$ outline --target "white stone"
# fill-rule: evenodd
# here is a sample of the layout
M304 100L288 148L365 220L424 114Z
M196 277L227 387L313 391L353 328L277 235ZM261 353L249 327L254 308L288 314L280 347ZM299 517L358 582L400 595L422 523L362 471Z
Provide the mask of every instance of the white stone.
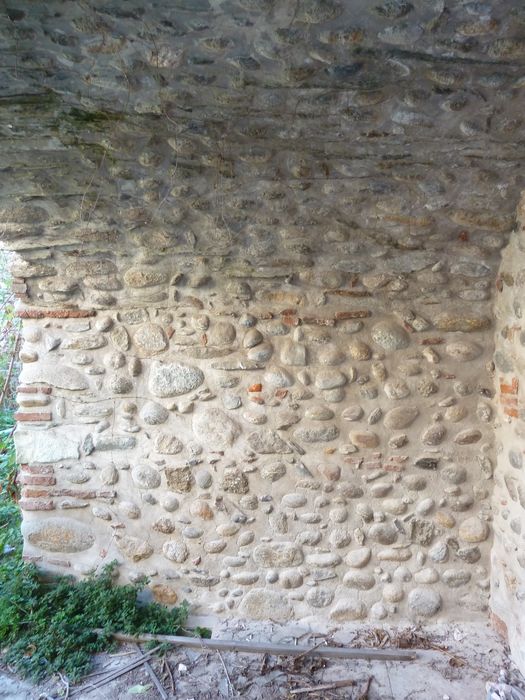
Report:
M63 429L29 430L18 427L14 434L14 439L18 463L50 463L70 459L78 459L80 455L80 439L73 433Z
M218 408L207 408L201 410L194 415L192 423L194 435L199 440L209 449L216 451L225 450L232 446L240 432L238 424L234 421L222 410Z

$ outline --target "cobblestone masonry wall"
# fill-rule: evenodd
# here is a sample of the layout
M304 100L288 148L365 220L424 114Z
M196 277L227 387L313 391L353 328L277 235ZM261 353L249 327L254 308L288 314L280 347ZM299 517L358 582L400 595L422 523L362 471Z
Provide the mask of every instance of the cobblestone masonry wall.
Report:
M525 380L525 333L522 322L524 298L523 289L525 282L525 200L522 199L519 211L520 225L504 252L501 267L497 281L496 318L496 351L494 357L497 380L497 419L495 427L497 455L493 509L494 513L494 543L492 554L491 608L506 624L513 652L521 667L525 667L524 631L525 621L523 602L525 587L525 559L523 547L523 540L525 501L525 481L522 474L525 436L523 428L523 387Z
M45 567L81 575L117 557L124 581L148 573L154 595L165 603L187 598L200 610L282 620L314 615L333 620L461 619L487 611L492 523L494 283L523 182L525 14L516 2L334 2L210 1L31 3L19 0L0 21L1 232L4 243L21 256L13 269L24 331L16 442L20 461L26 557ZM501 348L495 371L508 430L519 424L519 380ZM507 561L502 545L517 521L498 505L498 562ZM501 589L492 599L498 615L509 621L510 601ZM510 295L504 269L497 282Z

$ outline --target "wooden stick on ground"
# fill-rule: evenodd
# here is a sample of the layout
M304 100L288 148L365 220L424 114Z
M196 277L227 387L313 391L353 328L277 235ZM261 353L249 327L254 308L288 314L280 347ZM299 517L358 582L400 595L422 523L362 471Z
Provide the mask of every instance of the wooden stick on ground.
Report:
M353 679L341 679L343 680L334 681L330 683L314 686L304 687L295 689L290 691L290 695L296 695L305 693L310 693L336 689L338 688L352 686L356 685L356 681Z
M153 641L192 648L226 651L234 651L242 653L269 654L276 656L300 656L306 653L326 658L335 658L358 659L388 661L402 661L413 660L417 658L417 654L414 650L335 647L325 646L318 648L281 644L249 642L233 640L217 639L211 639L165 635L143 634L136 636L115 632L111 634L116 640L125 642L138 643Z
M322 640L322 641L314 645L313 647L309 648L305 651L297 655L295 658L296 662L299 659L304 657L310 654L320 647L323 646L327 646L326 640Z
M163 660L163 667L170 683L171 691L172 695L175 695L175 685L173 675L167 659L166 660L166 655L164 655Z
M227 668L224 661L220 651L216 650L224 670L227 681L228 689L228 695L232 695L233 696L235 691Z
M367 681L365 686L363 690L359 695L357 699L358 700L368 700L369 696L368 693L374 676L370 676Z
M145 668L147 672L155 686L159 694L163 700L168 700L168 695L159 680L152 667L147 659L144 663ZM136 648L139 653L143 653L138 644L135 644Z
M115 679L140 666L152 656L160 646L147 652L139 658L131 662L120 668L108 673L105 677L93 683L89 683L89 685L85 687L77 688L72 692L70 694L70 698L81 693L88 693L105 685Z

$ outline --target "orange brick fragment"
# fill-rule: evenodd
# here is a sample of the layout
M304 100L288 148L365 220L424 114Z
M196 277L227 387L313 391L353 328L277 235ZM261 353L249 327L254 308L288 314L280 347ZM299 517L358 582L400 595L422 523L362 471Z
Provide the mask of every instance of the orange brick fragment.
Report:
M514 377L511 382L511 384L506 384L500 379L500 393L505 394L517 394L519 387L519 382L518 378Z

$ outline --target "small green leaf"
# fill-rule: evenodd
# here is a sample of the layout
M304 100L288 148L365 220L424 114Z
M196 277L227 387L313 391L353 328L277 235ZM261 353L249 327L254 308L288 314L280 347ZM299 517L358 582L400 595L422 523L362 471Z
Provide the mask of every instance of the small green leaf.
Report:
M152 684L144 685L138 684L129 688L127 692L130 694L141 694L145 693L153 687Z

